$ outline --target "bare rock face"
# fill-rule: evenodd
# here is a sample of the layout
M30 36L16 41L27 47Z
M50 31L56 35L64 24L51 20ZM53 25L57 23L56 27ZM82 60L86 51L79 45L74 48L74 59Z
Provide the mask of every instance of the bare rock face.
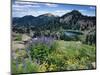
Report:
M90 20L85 21L84 18L83 20L79 20L77 23L79 26L80 24L80 30L90 30L90 29L95 27L96 25Z
M82 15L79 11L75 10L74 10L71 12L67 13L60 18L60 23L64 23L62 24L67 25L66 28L70 28L68 27L78 30L76 29L80 30L85 31L83 30L88 30L92 28L96 27L96 17L92 16L93 17L89 16L86 16Z
M29 35L23 34L22 37L22 41L27 41L31 39L31 37L27 36Z
M13 41L12 44L12 51L16 51L18 49L25 49L25 46L26 45L22 44L22 42L17 41Z
M65 23L63 22L67 23L72 19L72 15L70 15L68 16L63 19L61 17L60 22Z

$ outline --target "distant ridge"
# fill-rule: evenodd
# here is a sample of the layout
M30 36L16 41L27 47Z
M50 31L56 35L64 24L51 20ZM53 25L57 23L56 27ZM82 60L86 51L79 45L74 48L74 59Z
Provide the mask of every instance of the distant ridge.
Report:
M94 27L95 27L96 23L96 17L94 16L88 16L81 14L82 13L77 10L73 10L70 12L65 14L60 17L52 14L51 13L47 13L40 15L36 17L35 17L31 15L27 15L20 18L16 17L15 16L12 20L13 28L18 29L24 27L24 28L31 27L35 27L36 30L36 28L39 29L52 29L56 28L54 29L58 28L59 29L61 27L65 29L69 29L80 30L85 30L90 29Z

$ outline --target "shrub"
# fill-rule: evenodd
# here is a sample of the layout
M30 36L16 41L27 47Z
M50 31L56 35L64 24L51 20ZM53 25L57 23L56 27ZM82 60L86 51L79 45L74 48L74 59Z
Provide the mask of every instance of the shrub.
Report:
M27 61L22 61L25 63L18 63L18 66L16 66L16 62L13 62L12 65L12 73L14 74L25 73L38 72L39 68L39 65L38 65L34 63L30 62L30 60L25 60Z
M50 49L49 49L47 45L40 43L39 43L37 44L34 46L34 45L30 47L30 52L31 50L30 54L32 58L33 59L37 59L37 61L39 61L41 65L43 62L44 61L47 59L49 52Z
M20 35L16 35L15 40L16 41L21 41L22 40L22 36L19 34Z
M29 73L34 72L38 72L39 66L35 63L33 63L28 60L27 59L25 65L26 63L26 70L25 68L24 73Z

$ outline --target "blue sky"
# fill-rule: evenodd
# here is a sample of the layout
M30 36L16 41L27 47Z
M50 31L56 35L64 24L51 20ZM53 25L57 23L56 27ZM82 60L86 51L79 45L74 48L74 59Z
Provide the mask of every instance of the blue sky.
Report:
M61 16L64 15L64 14L69 12L73 10L77 10L81 12L83 15L94 16L95 16L95 12L96 14L95 9L96 9L95 6L87 6L77 5L63 4L59 4L47 3L43 3L29 2L19 1L16 1L12 2L12 16L15 17L21 17L27 15L39 16L39 15L47 13L51 13L55 15Z

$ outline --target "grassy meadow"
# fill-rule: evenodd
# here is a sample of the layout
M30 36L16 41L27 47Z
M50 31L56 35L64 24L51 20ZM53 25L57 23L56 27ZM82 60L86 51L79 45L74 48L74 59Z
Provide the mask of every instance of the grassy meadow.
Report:
M91 69L95 69L96 53L95 45L91 45L85 44L80 41L71 41L57 40L50 38L45 38L45 41L44 38L38 38L36 41L36 39L32 41L31 45L30 45L26 48L18 50L18 49L14 51L15 53L14 57L13 55L12 64L12 72L15 73L28 73L33 72L31 73L38 72L44 72L61 71L76 70ZM17 36L19 37L18 34Z

